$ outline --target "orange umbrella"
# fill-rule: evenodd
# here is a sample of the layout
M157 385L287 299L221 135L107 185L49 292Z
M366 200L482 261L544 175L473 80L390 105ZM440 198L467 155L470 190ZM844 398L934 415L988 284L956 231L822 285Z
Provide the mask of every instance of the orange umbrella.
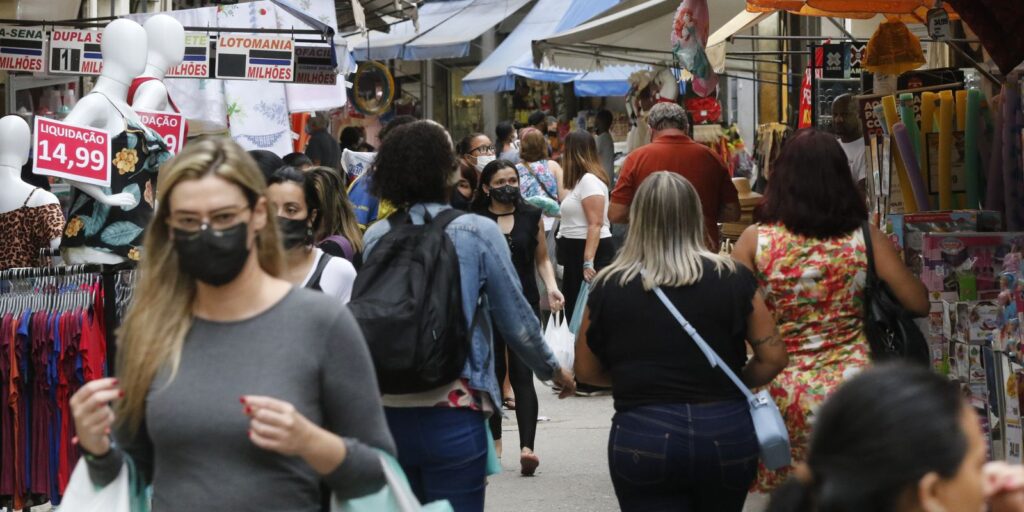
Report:
M921 23L925 21L928 9L934 5L934 0L747 0L747 10L754 12L764 12L772 10L784 10L800 15L866 19L882 13L892 20ZM948 3L943 3L944 7L953 19L957 19L956 13Z

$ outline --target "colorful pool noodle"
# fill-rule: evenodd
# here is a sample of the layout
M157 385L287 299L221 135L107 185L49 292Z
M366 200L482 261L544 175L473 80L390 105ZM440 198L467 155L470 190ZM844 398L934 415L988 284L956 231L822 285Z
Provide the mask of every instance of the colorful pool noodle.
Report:
M919 211L928 209L927 203L919 205L912 191L912 187L908 186L911 183L904 163L902 157L897 154L893 158L899 179L901 192L904 203L904 213L915 213ZM895 97L891 95L882 98L882 105L885 116L885 125L888 126L888 133L893 133L893 126L900 121L897 111Z
M903 122L897 122L892 128L897 147L903 160L909 179L909 185L913 192L917 204L921 205L925 205L929 202L927 189L922 176L913 143L913 136Z
M1021 152L1020 128L1022 124L1020 109L1020 90L1016 81L1009 80L1003 84L1001 96L1003 105L1002 128L1003 132L1002 141L1002 166L1006 216L1006 227L1008 231L1018 231L1024 228L1024 210L1021 205L1023 184L1019 166L1019 159Z
M890 135L888 123L886 121L884 110L882 105L878 104L873 107L873 110L875 117L878 121L884 135L888 137Z
M900 117L911 140L918 162L924 162L922 150L923 146L920 137L921 131L918 126L916 114L914 108L914 95L911 93L901 93L898 100L898 105ZM908 167L907 162L904 163Z
M968 93L966 90L957 90L955 94L957 121L957 131L966 131L966 123L967 117L966 112Z
M955 127L954 114L955 108L952 91L947 90L940 93L938 168L939 210L949 210L953 208L952 187L952 165L953 131Z
M921 124L922 142L925 142L924 134L935 132L935 113L938 96L935 92L930 91L926 91L921 94Z
M992 129L990 133L990 153L989 162L986 168L987 186L985 208L989 210L1005 212L1005 203L1002 160L1003 131L1002 126L1002 112L993 102L988 109L992 119Z
M978 209L980 205L980 187L979 164L980 160L978 148L978 134L982 121L980 117L981 93L978 89L967 91L965 110L965 129L964 133L965 149L965 170L967 209Z

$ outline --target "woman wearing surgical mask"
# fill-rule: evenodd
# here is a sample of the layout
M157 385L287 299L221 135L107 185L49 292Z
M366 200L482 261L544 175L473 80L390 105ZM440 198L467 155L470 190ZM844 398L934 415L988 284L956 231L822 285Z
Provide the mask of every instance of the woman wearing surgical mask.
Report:
M151 485L153 510L249 510L255 503L268 510L319 510L321 481L341 500L377 492L386 483L378 450L395 452L378 393L374 368L360 328L346 308L322 294L299 288L281 278L285 267L274 211L265 197L265 182L254 161L228 137L196 140L163 166L156 211L146 232L139 284L118 336L117 378L97 379L82 387L70 400L77 438L93 484L102 487L114 481L130 456L145 485Z
M486 135L479 133L474 133L463 138L456 146L456 151L459 156L458 161L459 178L452 192L450 203L453 208L469 212L473 193L477 186L480 174L485 166L496 159L495 154L495 147Z
M285 253L285 268L282 278L293 284L326 293L339 299L345 303L349 301L356 271L350 262L342 258L333 257L314 245L316 235L320 230L323 214L329 206L319 194L314 182L308 175L291 167L283 167L274 173L269 181L266 196L277 212L277 220Z
M504 160L495 160L484 167L472 206L472 211L495 221L505 237L526 299L540 320L540 299L535 273L539 274L547 290L547 299L553 310L560 311L565 301L558 288L553 267L548 256L541 210L524 202L520 194L518 173L514 163ZM516 398L516 418L519 426L521 475L532 476L540 462L538 456L533 452L538 414L538 402L531 371L515 352L509 351L507 366L505 361L506 345L500 333L496 332L494 338L496 371L499 382L503 381L507 373ZM492 434L499 449L501 440L501 415L495 414L490 417Z

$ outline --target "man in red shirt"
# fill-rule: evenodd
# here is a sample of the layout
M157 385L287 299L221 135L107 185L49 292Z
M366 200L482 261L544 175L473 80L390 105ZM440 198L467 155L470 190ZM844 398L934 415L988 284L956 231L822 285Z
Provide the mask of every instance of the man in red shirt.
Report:
M635 150L627 156L611 198L608 214L609 220L614 223L629 223L629 208L636 191L647 176L657 171L669 171L677 173L690 181L697 191L702 203L709 249L717 251L719 247L719 234L718 223L736 221L741 217L738 195L726 166L710 149L694 141L687 135L688 121L684 109L675 103L659 103L652 107L648 117L648 124L651 130L652 142Z

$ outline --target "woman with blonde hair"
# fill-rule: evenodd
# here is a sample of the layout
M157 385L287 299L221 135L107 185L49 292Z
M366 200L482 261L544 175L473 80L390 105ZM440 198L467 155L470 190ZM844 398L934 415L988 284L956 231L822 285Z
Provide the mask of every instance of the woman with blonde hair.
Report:
M672 172L656 172L643 181L630 208L631 221L626 242L616 259L594 279L576 346L575 377L582 383L612 387L615 411L608 443L609 469L622 511L685 510L716 512L740 512L757 470L758 444L745 396L720 368L710 366L709 360L657 295L662 293L731 369L751 388L767 384L787 365L787 354L750 270L706 248L702 208L696 190L686 179ZM754 356L747 360L748 342Z
M70 399L79 444L94 485L103 486L114 480L128 456L152 488L154 510L244 510L255 504L271 510L317 510L320 505L320 482L324 480L338 498L358 497L378 490L385 483L378 450L395 452L377 392L375 374L361 331L346 308L322 294L298 288L281 279L283 259L274 212L264 195L264 180L252 159L229 138L211 138L193 142L161 168L158 207L145 236L140 282L120 332L116 378L98 379L87 384Z

